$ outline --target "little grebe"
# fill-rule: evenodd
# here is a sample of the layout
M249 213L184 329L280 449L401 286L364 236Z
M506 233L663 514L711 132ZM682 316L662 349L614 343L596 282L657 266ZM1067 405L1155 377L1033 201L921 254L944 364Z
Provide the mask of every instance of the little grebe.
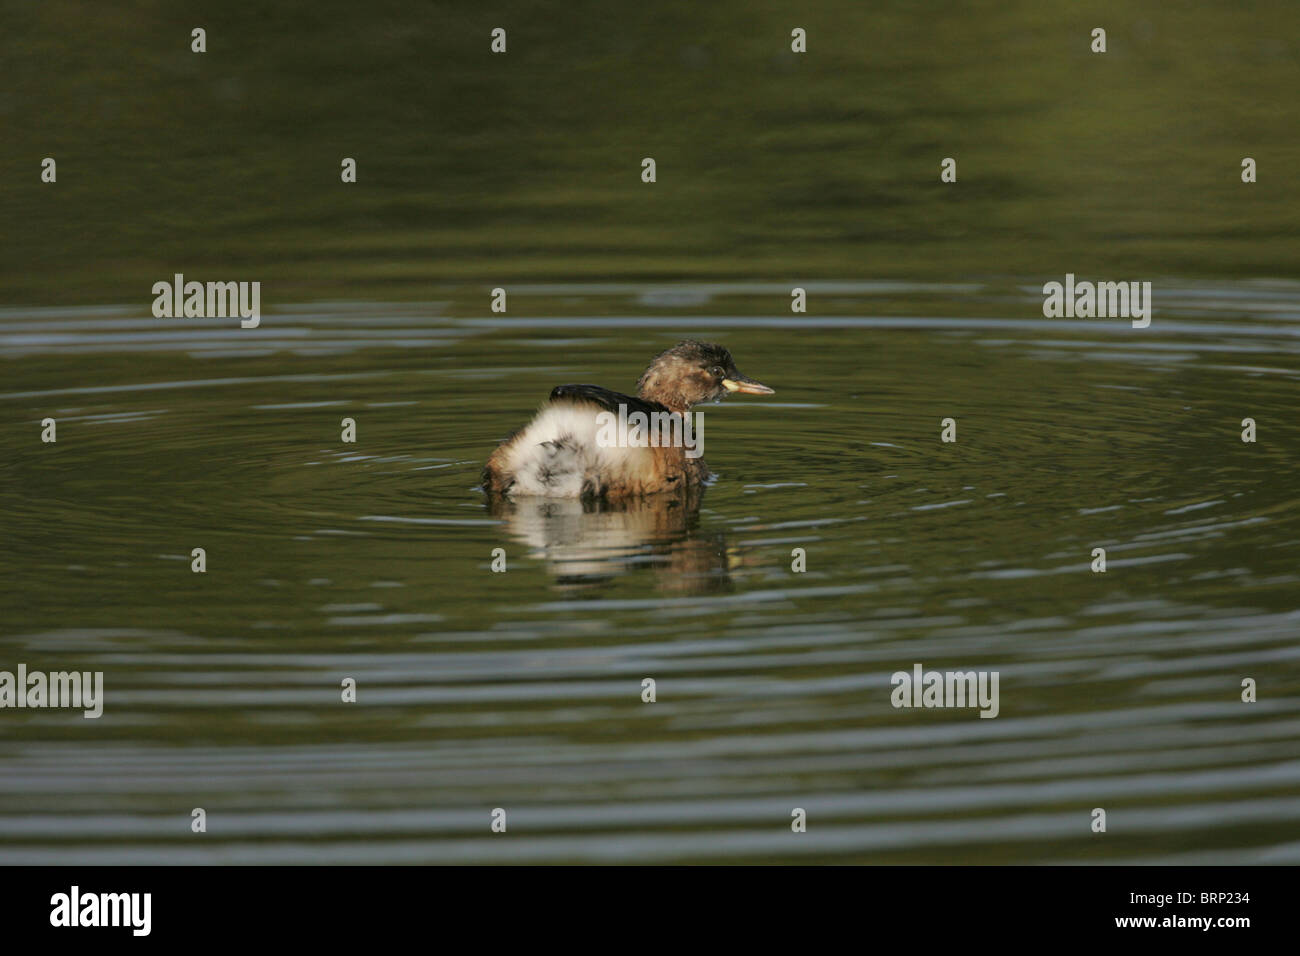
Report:
M667 413L685 417L694 405L720 399L729 393L772 394L774 390L739 373L728 350L717 345L687 339L657 355L639 379L637 398L592 385L564 385L556 387L532 421L505 439L491 455L483 471L483 486L490 494L574 498L620 498L676 490L703 482L710 475L701 457L691 457L681 443L619 447L598 437L610 417L638 412L661 423Z

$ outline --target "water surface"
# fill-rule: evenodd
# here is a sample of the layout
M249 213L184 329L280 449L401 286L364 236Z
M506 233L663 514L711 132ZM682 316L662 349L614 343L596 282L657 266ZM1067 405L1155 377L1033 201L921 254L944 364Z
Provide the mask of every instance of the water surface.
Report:
M0 863L761 861L952 862L1300 862L1300 504L1294 395L1300 373L1300 285L1282 282L1158 283L1156 321L1141 332L1120 321L1042 319L1038 280L1019 282L810 284L814 315L788 315L788 287L763 283L543 285L518 292L520 309L490 319L444 300L399 305L346 302L274 310L251 332L228 320L156 320L137 306L0 311L0 514L0 668L103 670L107 691L101 720L63 711L5 711L0 722ZM649 355L687 334L730 345L743 371L776 387L777 395L706 406L706 457L718 477L698 501L589 510L567 502L490 509L475 485L486 454L559 382L588 381L630 390ZM890 707L890 674L914 666L1000 672L1000 715ZM42 418L58 419L58 444L39 442ZM1108 833L1090 833L1092 808L1107 808ZM192 808L208 811L208 834L190 833ZM508 811L508 834L488 832L496 807ZM1240 702L1242 678L1258 681L1259 702ZM808 811L808 833L790 832L793 807ZM193 547L207 549L207 574L190 572ZM340 681L357 680L358 703L340 702ZM958 442L939 442L944 417L957 420ZM342 418L356 419L358 442L340 442ZM1090 572L1093 548L1107 549L1107 573ZM1258 443L1240 441L1244 417L1258 422ZM644 677L657 680L657 703L641 702ZM505 548L508 571L491 572L494 548ZM792 549L806 550L807 572L792 572Z

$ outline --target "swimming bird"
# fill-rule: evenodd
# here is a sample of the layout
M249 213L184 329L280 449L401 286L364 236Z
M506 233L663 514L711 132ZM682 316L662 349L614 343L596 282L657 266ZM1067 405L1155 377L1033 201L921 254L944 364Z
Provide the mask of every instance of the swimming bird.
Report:
M721 399L731 393L766 395L774 390L739 373L728 350L716 344L685 340L656 355L639 379L635 397L587 384L558 385L532 421L506 438L490 456L483 473L483 486L491 495L572 498L620 498L674 491L702 483L710 475L702 457L692 457L683 441L641 445L609 440L611 418L625 421L639 411L648 421L662 423L661 433L688 435L688 414L693 406Z

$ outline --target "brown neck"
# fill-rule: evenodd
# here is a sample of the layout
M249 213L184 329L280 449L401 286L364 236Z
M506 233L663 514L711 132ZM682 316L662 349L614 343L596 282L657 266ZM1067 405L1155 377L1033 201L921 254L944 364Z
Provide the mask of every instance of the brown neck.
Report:
M655 402L666 407L671 411L685 414L691 407L691 402L684 397L678 390L667 387L656 387L657 383L644 383L639 390L638 396L645 400Z

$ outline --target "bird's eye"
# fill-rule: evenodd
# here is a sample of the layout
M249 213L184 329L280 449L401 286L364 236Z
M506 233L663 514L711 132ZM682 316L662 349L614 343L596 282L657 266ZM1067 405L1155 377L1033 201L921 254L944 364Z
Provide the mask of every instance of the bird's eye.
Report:
M709 373L715 377L721 378L724 374L724 370L719 366L714 366L709 369Z

